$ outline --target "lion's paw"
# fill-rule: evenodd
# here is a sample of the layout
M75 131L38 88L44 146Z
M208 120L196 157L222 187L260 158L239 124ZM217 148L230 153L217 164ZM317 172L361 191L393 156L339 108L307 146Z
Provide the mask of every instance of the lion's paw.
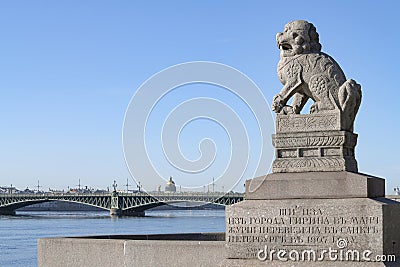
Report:
M289 106L287 105L283 107L280 113L285 115L294 114L295 114L295 113L292 106Z
M278 94L274 96L272 104L272 110L276 112L277 113L278 113L282 110L284 106L283 101L281 95Z
M319 104L320 103L316 102L315 103L311 105L310 110L310 114L314 113L318 113L319 111Z

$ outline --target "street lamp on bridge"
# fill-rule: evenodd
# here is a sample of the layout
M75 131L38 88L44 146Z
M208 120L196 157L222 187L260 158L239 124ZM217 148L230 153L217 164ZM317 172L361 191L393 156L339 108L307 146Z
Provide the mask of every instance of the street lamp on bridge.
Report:
M112 185L114 189L114 192L116 192L117 184L115 179Z

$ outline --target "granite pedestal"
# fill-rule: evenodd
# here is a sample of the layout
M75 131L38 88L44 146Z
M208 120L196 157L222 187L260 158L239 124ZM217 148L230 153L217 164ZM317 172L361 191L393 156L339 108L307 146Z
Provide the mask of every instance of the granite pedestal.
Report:
M392 262L376 262L377 257L385 256L392 260L400 258L400 233L399 229L400 215L400 203L384 198L384 180L376 177L342 171L337 172L278 173L256 178L246 182L246 200L226 208L226 241L227 259L220 266L315 266L306 264L311 263L326 266L391 266L400 266Z

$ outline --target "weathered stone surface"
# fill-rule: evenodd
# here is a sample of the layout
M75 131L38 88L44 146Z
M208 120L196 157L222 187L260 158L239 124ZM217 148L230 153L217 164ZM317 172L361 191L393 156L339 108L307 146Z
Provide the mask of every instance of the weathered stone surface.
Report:
M163 266L179 267L196 266L217 266L225 257L225 250L224 246L225 242L220 240L224 238L224 233L220 233L200 234L177 234L155 235L117 236L113 236L77 238L51 238L39 239L38 244L38 267L70 266L73 267L132 266L140 266L144 267Z
M272 166L273 173L282 172L296 172L345 171L358 172L357 162L355 158L355 148L357 141L357 135L346 131L319 131L315 132L279 133L273 135L272 139L276 152L276 158ZM288 116L289 119L298 116L303 115Z
M380 255L394 255L400 258L400 233L397 226L400 219L400 203L383 198L372 199L364 198L351 198L347 199L297 199L275 200L248 200L226 208L226 244L228 258L239 259L256 259L265 254L258 254L260 250L284 250L288 252L295 250L299 252L306 250L314 250L318 259L322 250L335 249L339 252L346 253L350 250L357 250L360 254L367 250L371 250L370 258ZM324 261L330 261L329 257L325 254ZM274 261L277 255L273 253Z
M369 175L346 172L319 172L297 173L274 173L259 177L246 181L246 200L290 199L313 198L357 198L368 197L373 198L385 196L385 182L383 178L374 177Z
M361 86L351 79L347 80L342 70L335 60L328 55L321 52L321 45L319 42L319 36L313 24L303 20L299 20L288 23L285 27L284 32L277 34L276 38L278 46L280 50L280 60L278 64L278 77L284 86L280 92L273 98L272 109L277 113L286 115L289 114L299 114L309 98L315 101L310 109L310 113L323 114L330 120L333 116L328 112L337 111L340 115L340 120L339 124L343 130L352 132L353 128L354 120L359 108L361 100ZM291 106L287 105L288 100L293 96L293 101Z
M38 266L41 267L66 266L78 266L76 267L85 266L124 266L124 240L119 240L111 243L109 240L92 240L82 239L60 238L51 238L47 239L38 239Z
M357 143L357 135L349 132L343 131L318 131L316 132L308 132L286 133L275 134L272 136L273 144L275 148L280 149L298 147L310 148L321 147L335 147L354 148ZM321 156L329 156L329 155L322 153ZM346 155L343 150L342 155Z
M276 119L276 133L291 133L304 132L327 131L339 131L345 129L341 124L340 112L336 111L330 111L324 113L302 114L289 114L287 115L277 114Z

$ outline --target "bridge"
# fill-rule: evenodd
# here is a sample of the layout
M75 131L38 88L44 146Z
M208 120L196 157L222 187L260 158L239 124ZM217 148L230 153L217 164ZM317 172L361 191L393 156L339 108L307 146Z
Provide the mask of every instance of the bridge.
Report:
M166 192L157 192L149 194L145 192L127 193L122 193L114 191L110 193L103 193L99 194L93 193L78 194L62 193L55 194L51 193L33 194L0 194L0 215L15 215L15 211L20 208L34 204L52 201L61 201L79 203L96 207L109 211L111 216L145 216L145 210L170 203L185 202L195 202L212 203L220 205L230 205L244 200L244 194L240 193L228 193L224 194L220 192L210 193L182 192L176 192L172 193Z
M226 193L224 196L222 192L210 193L182 192L169 193L157 192L149 194L145 192L127 193L121 193L114 191L110 193L98 193L72 194L68 193L62 194L47 193L39 194L0 194L0 215L15 215L15 211L20 208L34 204L52 201L61 201L79 203L100 208L109 211L111 216L118 216L122 215L129 216L145 216L145 210L170 203L185 202L193 202L212 203L220 205L231 205L244 200L244 193ZM387 195L386 198L400 202L400 195Z

